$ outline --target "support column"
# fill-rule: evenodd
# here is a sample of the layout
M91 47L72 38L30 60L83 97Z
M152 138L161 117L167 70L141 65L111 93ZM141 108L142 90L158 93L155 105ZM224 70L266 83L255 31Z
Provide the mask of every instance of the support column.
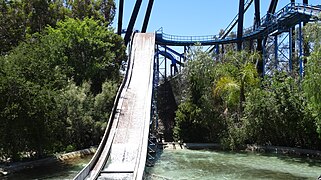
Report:
M224 44L222 44L221 47L221 54L224 54L225 52Z
M292 64L293 60L293 52L294 54L293 49L293 31L292 33L293 29L291 27L289 30L289 72L292 73L293 67L293 62Z
M127 31L124 38L125 42L125 45L127 45L130 40L130 36L132 35L134 25L136 21L138 14L139 11L142 3L142 0L136 0L136 1L131 17L130 21L127 28Z
M302 29L302 24L300 21L299 26L299 33L298 31L299 35L299 65L300 77L303 78L304 70L303 55L303 44Z
M152 9L154 1L155 0L149 0L148 6L146 12L144 20L142 29L142 33L145 33L147 29L148 24L150 17L150 16Z
M293 54L295 53L295 49L296 45L295 46L296 41L292 39L295 37L295 30L296 32L295 27L296 26L292 27L292 31L291 29L292 33L291 32L292 40L292 57L294 57ZM291 3L295 3L295 0L291 0Z
M271 2L268 10L268 14L274 14L275 13L278 2L278 0L271 0Z
M306 57L310 55L309 43L305 41L304 36L303 39L303 43L304 43L303 47L304 57L305 55L304 60L304 66L307 62L307 58ZM308 5L309 1L308 3L308 0L303 0L303 4L306 5ZM304 26L309 22L304 21L303 23L303 27Z
M166 56L164 56L164 66L165 64L164 73L164 78L166 82L167 79L167 60ZM165 46L165 54L167 53L167 46Z
M260 15L260 0L255 0L255 26L256 28L261 26ZM262 40L263 39L259 38L257 40L257 46L256 50L261 53L263 52L261 52L262 50Z
M239 0L239 6L238 21L237 38L237 50L240 51L242 50L242 43L243 31L244 15L244 0Z
M120 0L119 3L119 10L118 21L118 25L117 34L120 35L121 35L122 27L123 12L124 0Z
M186 62L187 53L187 49L185 45L184 48L184 60L182 61Z
M274 37L274 49L275 63L275 68L277 71L278 63L278 37L276 34Z
M255 27L259 27L261 22L260 21L260 0L255 0Z
M219 55L220 51L219 53L219 44L216 44L215 47L216 54Z
M180 64L179 68L179 72L181 72L181 70L182 64L181 66L182 62L182 59L181 61L182 57L180 55L179 60Z
M263 46L262 51L263 55L262 56L262 77L264 77L266 73L266 58L265 60L266 56L266 46ZM266 44L267 39L266 37L263 41L263 44Z
M159 50L159 45L157 45L157 52L156 50L157 54L157 58L156 61L157 67L158 77L159 79L159 65L160 67L159 60L159 52L158 54Z

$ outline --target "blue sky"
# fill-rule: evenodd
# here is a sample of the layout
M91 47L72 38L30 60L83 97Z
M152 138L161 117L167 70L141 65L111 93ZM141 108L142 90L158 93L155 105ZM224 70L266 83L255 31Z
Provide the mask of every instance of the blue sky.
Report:
M213 35L218 34L220 29L225 29L238 12L238 0L154 0L154 4L147 31L152 33L162 27L165 33L176 35ZM124 9L123 28L127 27L135 2L135 0L124 0ZM135 29L141 30L142 25L148 1L149 0L143 0L141 8L135 25ZM254 16L254 2L245 15L245 27L249 27L252 25ZM261 0L261 16L266 14L270 1L268 0ZM277 10L283 7L291 1L289 0L279 0L279 1ZM321 0L309 0L309 4L321 4ZM113 25L113 27L117 27L118 15L118 8ZM118 7L119 0L115 0L117 9ZM302 0L296 0L297 3L302 3Z

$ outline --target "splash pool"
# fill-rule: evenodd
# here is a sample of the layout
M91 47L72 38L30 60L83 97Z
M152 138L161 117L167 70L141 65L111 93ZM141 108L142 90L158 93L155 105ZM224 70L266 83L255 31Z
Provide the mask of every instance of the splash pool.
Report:
M200 179L204 180L215 179L262 179L315 179L321 174L321 160L317 160L306 157L293 157L284 155L276 154L241 153L216 151L182 150L165 150L159 154L159 158L154 167L150 167L146 168L146 179L152 180L163 179L182 179Z

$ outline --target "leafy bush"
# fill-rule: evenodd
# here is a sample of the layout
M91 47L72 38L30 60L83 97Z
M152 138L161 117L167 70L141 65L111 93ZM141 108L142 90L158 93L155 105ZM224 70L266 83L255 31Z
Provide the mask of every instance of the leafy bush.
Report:
M321 71L320 67L321 63L321 38L320 34L321 34L320 22L316 22L314 23L308 24L305 28L305 32L306 38L311 45L314 49L314 50L308 58L307 62L306 69L305 68L306 75L303 81L303 86L306 97L307 95L308 103L308 107L311 111L317 127L317 130L321 138L321 91L320 93L321 85Z
M84 18L83 21L71 19L58 23L57 28L48 28L45 34L33 34L27 42L21 44L8 55L0 57L0 124L0 156L17 160L25 153L29 153L33 156L39 157L67 149L71 147L78 149L98 144L106 126L120 78L119 70L121 62L126 58L124 45L120 36L114 34L110 28L106 28L92 19Z
M242 119L244 126L245 126L246 136L248 143L269 144L296 147L316 148L318 146L317 139L316 128L313 120L311 114L306 107L306 101L296 81L292 78L288 77L284 74L276 73L271 81L266 79L264 89L255 89L247 98L244 115Z
M66 88L62 90L62 91L58 97L58 102L60 110L60 114L65 121L65 125L66 131L64 140L66 145L71 145L77 149L79 149L91 146L96 145L100 142L101 137L107 124L110 112L113 105L113 99L116 93L117 87L115 83L109 82L105 82L103 87L103 91L95 96L90 92L90 84L86 82L81 85L80 87L75 85L72 81Z
M115 4L114 0L105 0L103 1L99 0L81 1L77 0L69 1L59 1L37 0L0 0L0 40L0 55L8 54L9 51L13 49L29 37L36 33L41 33L48 25L56 28L56 22L65 20L66 17L84 20L86 18L91 18L99 22L100 25L108 26L112 23L115 13Z
M224 125L220 118L219 109L220 107L215 106L214 98L212 92L213 67L215 65L211 57L206 53L197 48L191 55L186 69L183 73L183 80L187 91L181 94L188 97L178 98L183 100L182 104L180 104L176 113L174 133L177 139L187 142L218 142L221 134L221 130Z
M307 69L307 75L304 80L304 86L302 86L302 81L293 78L284 73L278 72L274 72L273 77L268 77L260 82L254 64L260 60L256 53L252 54L244 52L230 52L221 57L220 62L213 62L209 56L196 51L188 64L187 69L184 73L187 86L188 96L178 108L176 113L174 133L178 139L191 142L221 142L224 148L231 149L238 149L248 143L266 145L274 145L309 148L314 149L321 147L316 129L321 127L319 117L321 109L319 92L321 81L318 67L320 52L314 51L309 59L309 63Z
M75 81L76 85L80 85L85 81L89 81L92 83L91 90L93 93L97 93L101 92L102 84L106 79L118 81L120 76L119 73L120 66L122 62L126 57L125 52L125 47L120 36L114 34L112 29L101 26L100 27L99 22L86 18L82 21L73 19L67 19L66 21L57 23L57 28L48 28L48 39L57 38L61 40L61 53L65 56L64 64L71 70L67 76Z

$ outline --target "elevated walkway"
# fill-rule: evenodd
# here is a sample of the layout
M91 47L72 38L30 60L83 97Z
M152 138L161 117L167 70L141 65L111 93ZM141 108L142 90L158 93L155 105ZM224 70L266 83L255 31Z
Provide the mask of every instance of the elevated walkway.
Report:
M75 179L142 179L145 167L147 152L149 130L149 126L151 117L151 104L153 85L153 67L155 44L155 33L136 33L132 42L130 58L127 71L125 78L116 98L116 102L114 106L114 110L102 141L96 153L90 163L79 173Z
M242 40L254 39L260 37L267 37L271 33L281 33L287 31L292 27L301 22L305 22L313 20L313 18L318 16L321 12L321 6L315 6L297 3L290 3L280 10L274 14L268 14L261 18L261 22L259 27L251 27L243 30L243 36ZM190 46L199 43L202 45L212 45L223 44L236 43L239 39L233 37L219 38L219 35L195 36L179 36L166 34L162 32L156 32L156 43L161 45L180 46Z

